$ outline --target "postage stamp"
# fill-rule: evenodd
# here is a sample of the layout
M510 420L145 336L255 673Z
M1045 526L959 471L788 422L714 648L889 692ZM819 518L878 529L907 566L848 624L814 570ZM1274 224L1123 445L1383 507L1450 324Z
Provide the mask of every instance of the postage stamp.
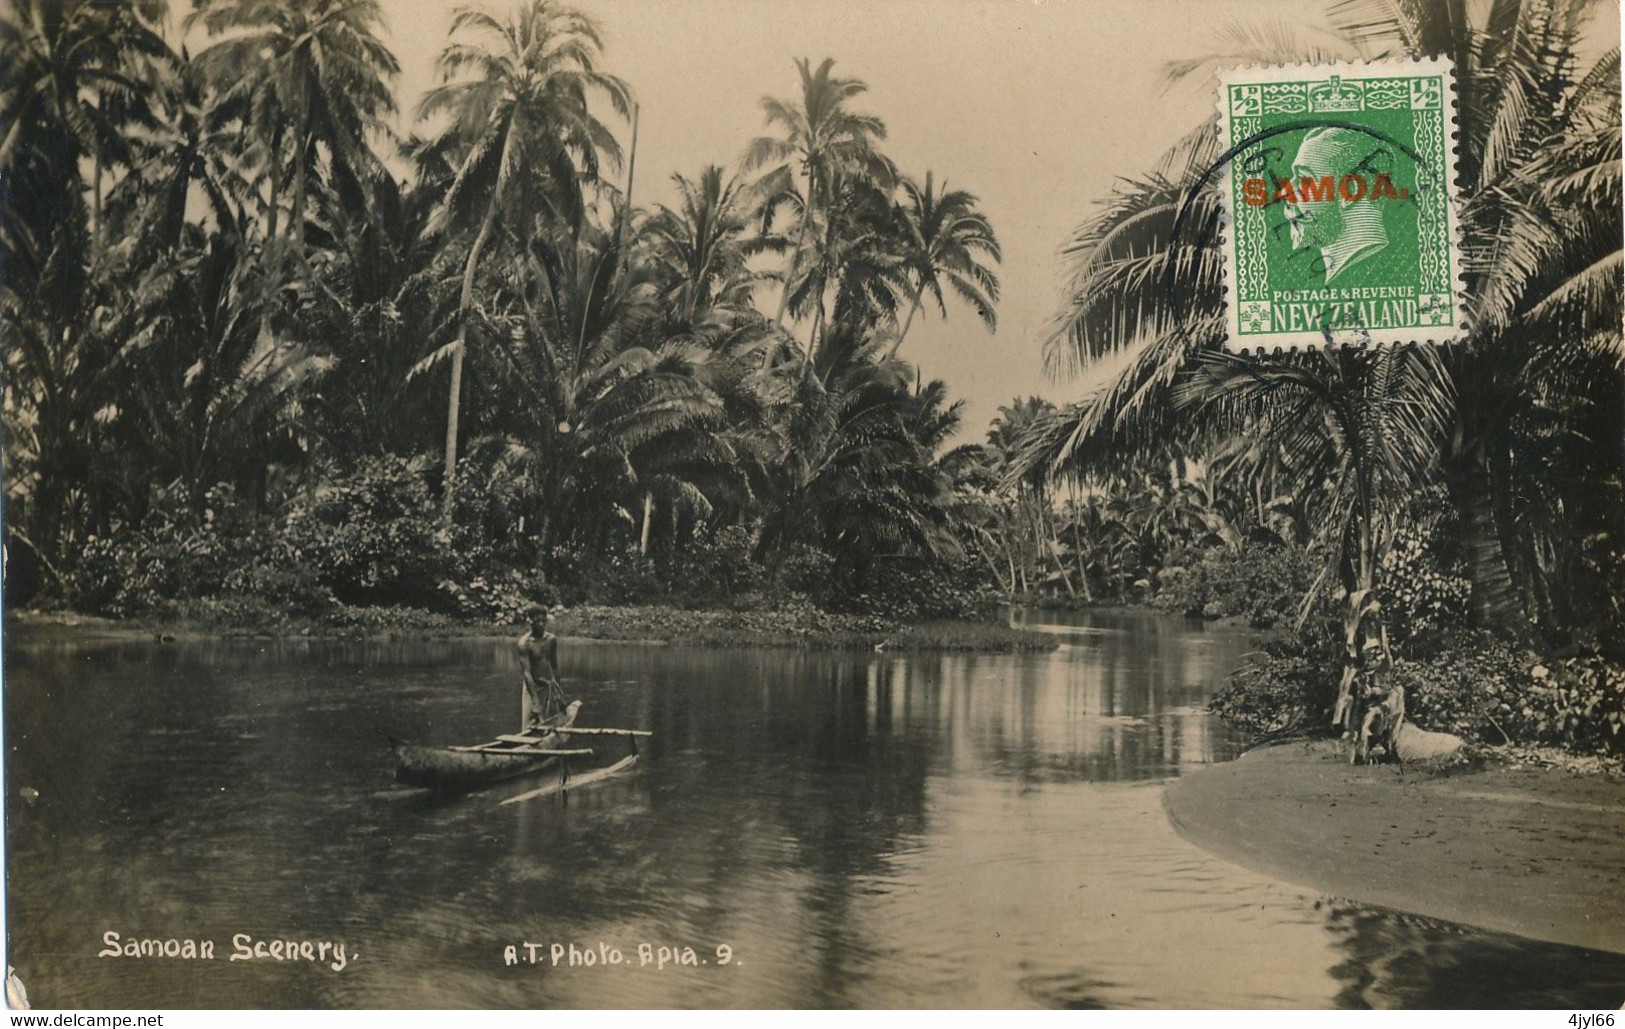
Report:
M1238 68L1219 72L1219 143L1228 160L1218 181L1224 213L1223 250L1227 291L1227 349L1244 351L1417 342L1447 342L1459 337L1465 314L1459 281L1453 79L1450 62L1436 59Z

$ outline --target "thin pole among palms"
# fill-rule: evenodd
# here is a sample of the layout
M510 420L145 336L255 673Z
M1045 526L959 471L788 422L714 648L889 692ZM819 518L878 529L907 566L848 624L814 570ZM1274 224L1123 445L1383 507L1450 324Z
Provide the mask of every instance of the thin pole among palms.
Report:
M427 359L432 363L448 355L452 362L447 418L442 516L449 521L453 507L463 367L477 268L501 216L516 235L526 236L537 217L564 226L578 224L582 209L581 181L596 179L601 160L618 165L621 150L610 129L589 110L589 94L605 96L619 115L630 115L630 88L621 80L597 69L602 47L597 24L580 11L545 0L534 0L517 8L505 22L481 10L462 9L453 20L452 35L470 39L447 46L437 62L444 83L428 92L420 105L420 119L448 112L452 119L435 145L456 153L456 171L436 220L436 229L460 230L478 218L464 264L456 340Z
M940 191L935 190L932 173L928 171L923 186L905 177L900 184L906 199L902 217L907 229L905 260L915 284L912 306L899 333L885 355L888 360L898 351L927 293L933 296L942 315L947 316L943 282L974 308L990 332L997 328L996 306L1001 291L997 274L978 258L985 256L996 263L1002 259L1000 247L988 218L976 209L977 197L962 190L948 191L945 182Z

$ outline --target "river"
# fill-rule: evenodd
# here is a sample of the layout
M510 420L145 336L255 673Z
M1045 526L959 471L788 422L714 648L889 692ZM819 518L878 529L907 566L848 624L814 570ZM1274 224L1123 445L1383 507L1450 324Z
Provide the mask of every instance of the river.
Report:
M1009 656L725 650L565 641L566 690L587 700L579 723L653 729L631 769L567 792L502 804L549 781L545 774L448 801L393 785L386 736L459 744L513 730L519 713L512 645L493 642L236 641L20 643L9 651L5 691L10 959L36 1005L54 1007L895 1007L1103 1007L1616 1006L1625 989L1625 960L1320 898L1213 859L1176 836L1162 813L1162 783L1238 753L1238 744L1203 706L1251 645L1248 633L1143 614L1022 615L1062 641L1055 653ZM120 938L212 942L214 959L107 956L109 931ZM309 941L322 960L276 961L269 941ZM625 743L593 743L610 760Z

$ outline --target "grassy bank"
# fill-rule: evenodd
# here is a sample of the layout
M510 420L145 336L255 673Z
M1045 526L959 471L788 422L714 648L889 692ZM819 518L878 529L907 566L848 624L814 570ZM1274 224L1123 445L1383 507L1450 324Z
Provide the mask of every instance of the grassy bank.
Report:
M798 611L739 612L735 611L694 611L661 606L606 607L586 606L567 610L556 617L552 626L559 634L598 639L650 640L712 646L766 646L823 649L874 649L913 651L963 651L996 652L1045 651L1056 648L1053 636L991 622L935 621L911 625L895 623L877 617Z
M909 625L871 616L844 615L805 609L778 611L691 610L651 605L618 607L580 606L553 615L550 630L565 637L723 647L758 646L816 649L874 649L910 651L968 651L994 653L1046 651L1056 648L1054 637L993 622L937 621ZM340 608L324 618L264 617L248 620L211 609L178 610L170 616L119 620L65 613L19 612L7 613L7 633L16 630L28 638L84 638L98 636L159 639L198 636L241 638L323 637L420 639L506 637L521 631L517 625L461 619L408 608Z

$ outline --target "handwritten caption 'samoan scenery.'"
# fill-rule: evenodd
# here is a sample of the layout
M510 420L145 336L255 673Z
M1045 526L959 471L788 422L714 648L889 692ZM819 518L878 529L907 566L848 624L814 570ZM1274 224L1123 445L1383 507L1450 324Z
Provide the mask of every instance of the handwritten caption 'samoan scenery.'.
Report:
M246 933L235 933L231 939L232 947L225 959L232 962L243 961L304 962L324 964L335 972L344 970L357 955L353 949L347 952L344 942L291 939L257 939ZM168 958L184 960L218 960L215 941L186 938L126 938L114 930L107 930L102 937L103 947L96 956L103 958Z

